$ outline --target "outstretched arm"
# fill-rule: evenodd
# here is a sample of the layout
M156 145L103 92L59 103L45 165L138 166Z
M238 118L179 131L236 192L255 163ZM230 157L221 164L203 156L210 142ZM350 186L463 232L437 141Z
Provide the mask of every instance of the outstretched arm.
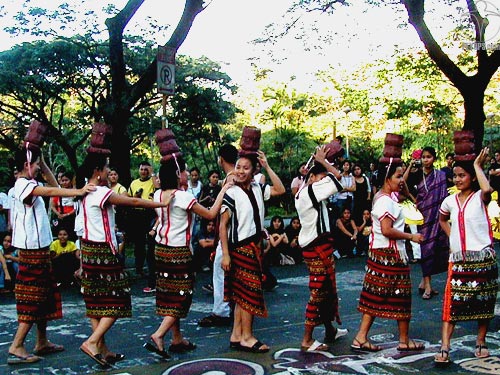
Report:
M476 174L477 179L481 190L481 197L484 203L487 204L491 201L491 194L493 190L490 185L488 179L484 173L483 166L485 162L489 152L489 148L485 147L481 151L477 157L474 162L474 167Z
M281 195L285 193L285 188L281 180L268 164L267 159L265 155L262 151L258 151L258 159L261 165L266 171L268 174L270 178L272 183L271 188L271 196Z

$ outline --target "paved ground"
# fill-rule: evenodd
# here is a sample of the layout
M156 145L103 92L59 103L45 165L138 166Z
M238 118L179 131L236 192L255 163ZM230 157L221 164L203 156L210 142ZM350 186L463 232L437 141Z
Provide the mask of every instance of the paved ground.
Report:
M304 265L280 267L273 270L279 281L279 288L265 294L270 316L266 319L257 319L255 323L256 335L272 347L268 354L254 354L229 351L229 328L199 328L195 322L211 311L212 297L201 290L201 286L209 280L210 275L204 272L198 276L194 301L190 314L182 323L186 336L199 346L190 354L176 355L169 361L162 360L143 349L142 345L160 322L160 318L154 314L154 296L142 294L142 289L146 284L145 280L136 280L133 289L133 318L118 321L107 337L111 348L126 355L126 359L107 371L102 370L77 349L90 332L83 301L76 289L63 291L64 319L49 324L50 339L66 346L65 352L46 357L38 363L31 365L6 366L7 349L16 327L16 317L13 296L0 296L0 375L73 375L77 374L166 375L253 375L276 374L284 375L341 374L378 374L382 375L415 373L436 374L500 374L500 298L497 303L496 316L489 328L488 343L492 357L481 360L475 359L473 355L476 325L472 323L457 324L451 355L454 363L446 369L436 369L432 359L439 346L440 332L441 294L429 301L422 301L416 291L420 273L418 265L412 266L414 293L411 336L426 343L428 349L416 355L396 352L397 338L397 327L394 321L377 319L371 331L371 340L384 346L384 350L378 353L358 355L350 350L351 341L358 327L360 316L356 309L364 273L364 258L341 259L337 264L337 280L341 304L342 326L350 330L349 335L338 340L327 353L303 354L298 350L303 331L304 307L308 297L306 270ZM440 275L435 278L435 287L441 291L446 275ZM35 336L31 333L27 342L28 348L32 348ZM324 333L318 328L315 338L322 339Z

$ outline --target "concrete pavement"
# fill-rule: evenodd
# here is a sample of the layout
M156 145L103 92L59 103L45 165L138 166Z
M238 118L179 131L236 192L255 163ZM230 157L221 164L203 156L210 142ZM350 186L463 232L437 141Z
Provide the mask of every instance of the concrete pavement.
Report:
M433 356L439 347L441 320L441 298L445 280L444 273L435 277L433 284L441 294L428 301L423 301L416 291L421 272L418 265L412 265L413 299L413 314L410 330L411 337L423 341L427 347L425 351L417 353L401 353L397 351L397 327L395 321L376 319L369 339L385 348L380 352L360 355L351 351L350 346L359 324L360 316L356 309L364 273L365 258L342 259L337 262L337 281L343 327L349 329L350 333L333 344L329 352L309 354L299 351L303 331L304 309L308 298L307 271L304 265L276 267L272 270L279 279L279 288L265 294L269 312L268 319L256 319L254 326L257 338L271 346L271 352L264 354L257 354L237 352L229 349L229 327L217 328L200 328L196 322L211 311L212 297L201 290L201 286L211 280L208 273L199 274L193 303L189 316L180 323L186 336L199 346L193 352L175 356L168 362L146 351L142 346L162 319L154 314L155 304L154 295L143 294L142 289L146 284L146 280L137 280L133 287L133 318L119 320L106 337L111 349L126 355L126 360L120 362L111 369L104 371L77 349L90 332L83 301L76 288L63 291L64 319L49 323L49 339L66 347L64 352L45 357L42 361L30 365L6 366L7 350L17 326L14 297L0 295L0 374L21 375L74 375L78 374L165 375L253 375L276 374L282 375L313 374L405 374L410 373L443 374L500 374L500 300L497 301L496 316L491 323L487 340L492 357L485 359L475 359L474 354L476 323L457 324L450 356L454 363L444 370L434 367ZM27 347L32 349L34 341L34 329L27 340ZM317 328L314 336L321 341L324 333L321 328Z

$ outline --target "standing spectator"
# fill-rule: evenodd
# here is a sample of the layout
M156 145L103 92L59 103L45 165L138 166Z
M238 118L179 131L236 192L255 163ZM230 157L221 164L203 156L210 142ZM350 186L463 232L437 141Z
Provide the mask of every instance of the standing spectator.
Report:
M331 235L326 203L329 197L339 191L342 187L338 180L340 176L339 171L325 160L326 156L326 148L323 146L317 150L314 156L315 163L308 173L307 183L296 195L295 203L302 225L299 236L299 243L303 251L304 261L308 267L310 296L306 308L304 333L301 344L301 351L317 351L328 350L328 345L313 339L313 329L322 323L325 327L325 342L333 342L338 338L349 333L346 329L335 328L331 322L335 321L341 325L340 313L339 315L335 270L335 264L333 256L333 240Z
M7 287L10 291L14 291L15 283L17 275L19 268L19 259L18 250L12 246L12 237L10 233L7 233L3 238L2 243L1 250L6 261L7 267L11 278L9 283L7 283Z
M200 194L198 202L206 208L210 208L214 203L217 196L221 189L221 187L219 184L220 173L216 170L211 170L208 175L208 184L203 186Z
M262 285L262 258L261 245L264 216L264 201L273 196L283 194L285 189L280 179L268 164L264 153L258 150L258 161L266 170L274 186L256 184L253 179L256 168L257 158L248 155L240 156L236 165L236 184L229 189L226 193L221 211L220 236L223 254L222 267L226 271L225 286L225 299L234 303L234 317L233 328L230 338L230 345L237 350L259 353L269 352L269 347L254 336L253 329L254 316L267 317L267 311L264 300Z
M119 247L124 249L125 245L125 239L127 220L128 216L127 215L128 212L126 207L121 207L119 206L115 208L116 229L117 235L121 240ZM109 188L115 193L120 195L129 196L126 188L118 182L119 180L119 176L117 170L113 167L109 168L108 180Z
M201 181L200 180L200 172L198 168L197 167L193 167L190 171L187 191L190 193L197 199L199 198L203 185Z
M262 167L260 163L258 162L257 161L256 168L254 174L254 181L259 184L264 185L266 181L266 177L265 176L261 171Z
M57 239L52 242L49 247L51 256L51 261L52 263L54 276L57 282L61 284L61 286L68 286L73 285L75 271L80 268L80 255L77 247L74 242L69 240L68 231L64 228L60 228L58 232Z
M430 147L426 147L422 149L421 160L421 167L418 167L415 172L409 173L418 162L416 164L416 159L412 159L410 166L404 175L408 186L416 190L416 200L417 208L422 214L424 218L424 224L418 226L418 230L423 236L423 240L420 244L421 254L421 267L423 276L419 286L419 291L422 295L422 299L428 300L439 293L436 290L432 289L431 280L432 275L444 272L447 270L449 248L448 239L446 235L439 224L439 208L442 202L448 195L445 172L434 169L434 163L436 159L436 153L434 148Z
M296 196L295 195L301 186L304 182L305 177L307 174L306 163L302 163L299 167L296 175L293 179L291 183L291 192L292 198Z
M351 211L346 206L341 213L341 217L337 220L336 225L337 227L335 239L335 247L337 251L338 251L342 258L349 257L354 257L354 250L357 238L358 232L356 224L351 217Z
M8 231L9 213L9 201L8 196L5 192L0 192L0 236L4 236Z
M478 324L475 350L474 354L476 358L484 358L490 355L485 341L490 320L495 317L495 305L498 289L498 267L493 242L491 227L486 208L491 200L491 194L492 190L482 169L488 152L488 148L484 148L474 162L456 162L454 168L454 181L459 192L445 199L440 208L440 223L444 231L450 238L450 251L448 275L443 304L443 318L441 347L434 360L438 364L450 363L449 354L452 336L457 322L476 320Z
M220 241L216 239L217 244L213 267L213 285L204 285L203 289L208 290L213 289L214 302L211 314L201 319L198 323L201 327L224 326L229 326L231 322L230 314L231 310L229 303L224 300L224 271L221 266L222 256L222 249ZM223 186L227 183L232 183L235 178L235 166L238 155L237 149L233 145L227 144L219 149L218 156L219 154L218 163L224 172L226 177L221 186ZM218 238L218 231L219 225L216 225L216 238Z
M14 210L13 210L15 198L14 197L14 186L13 186L8 190L7 197L9 207L8 214L7 220L8 218L8 232L12 232L14 220ZM14 184L17 179L19 174L16 167L14 165L12 168L13 172L14 182Z
M497 200L500 204L500 150L498 150L494 153L494 157L491 161L488 171L489 176L490 184L494 191L498 191L497 192L498 197Z
M118 171L114 167L110 167L108 177L109 187L114 193L128 196L127 190L123 185L118 182L119 178Z
M195 248L193 257L194 271L209 271L209 261L211 256L215 251L215 220L203 220L204 225L201 229L197 246Z
M359 329L352 342L351 349L360 352L375 352L383 349L368 340L368 333L376 317L397 320L399 335L397 351L420 351L424 349L424 345L409 338L409 325L411 317L411 287L410 272L404 239L419 242L424 238L421 234L404 233L404 218L401 208L397 202L393 200L394 194L400 191L404 183L402 170L399 164L392 162L392 158L389 164L380 164L379 176L384 176L383 185L374 198L372 213L373 223L372 238L363 286L359 301L358 309L362 315Z
M57 289L51 266L49 248L52 238L49 221L44 202L42 197L83 195L96 188L88 185L81 189L69 189L59 188L56 179L44 161L38 149L29 150L23 148L16 151L15 160L19 175L14 188L14 200L13 246L19 249L19 271L17 276L15 289L18 320L18 327L12 343L8 350L8 364L32 363L41 360L39 356L65 350L62 346L51 343L47 337L47 321L62 318L61 296ZM28 353L25 347L25 340L34 323L37 328L37 337L33 355ZM41 170L49 186L43 186L35 180Z
M84 213L84 229L81 241L82 277L81 285L86 308L86 315L90 321L92 333L80 346L80 350L102 366L106 367L124 358L123 354L115 353L109 350L105 339L105 335L113 325L118 318L130 317L132 313L129 281L124 270L124 264L118 256L118 244L115 233L115 219L114 206L128 206L152 209L166 205L162 203L156 203L151 200L117 194L109 189L107 180L109 171L106 155L89 153L86 157L81 168L82 173L90 183L97 185L96 190L90 193L83 199L82 206Z
M165 358L169 357L165 349L164 338L168 331L172 331L172 339L168 349L171 353L182 353L196 349L196 345L184 338L180 328L180 319L187 316L192 300L194 285L194 275L192 254L190 248L190 231L191 215L194 213L206 219L214 219L219 212L224 194L230 185L228 184L223 188L210 210L200 205L190 192L180 190L183 179L187 179L184 159L175 156L160 166L160 180L161 188L154 194L154 201L164 204L166 208L160 208L156 209L158 220L155 239L156 243L155 254L156 266L158 273L156 288L156 313L164 318L158 328L150 337L151 341L144 344L145 348Z
M356 187L353 193L353 204L352 217L356 224L357 225L361 224L363 211L367 209L371 210L371 185L368 177L363 174L360 164L355 164L353 170L354 179Z
M145 276L143 268L146 259L149 273L148 280L148 287L154 288L154 238L148 235L154 223L155 215L154 210L146 208L138 207L129 210L129 227L126 232L128 237L134 245L135 267L136 273L140 278ZM151 173L151 167L150 163L146 161L142 161L139 166L139 178L132 181L129 187L128 192L129 196L136 198L141 198L147 200L152 200L155 189Z
M447 187L449 188L453 186L454 186L453 177L453 172L454 154L452 153L447 153L446 156L446 166L441 168L441 172L442 171L445 173L446 177Z
M340 192L336 194L336 202L337 212L338 218L345 207L352 211L353 201L353 193L356 188L354 178L350 172L350 163L348 160L344 160L341 165L342 167L341 179L340 182L343 188Z
M75 221L76 213L75 215L74 198L72 197L53 197L51 201L51 208L53 215L53 235L57 235L60 228L65 228L71 241L76 241L76 235L74 231ZM73 173L69 172L60 172L60 177L59 181L61 187L67 189L73 189Z
M284 251L285 255L291 256L294 260L295 264L302 263L303 260L301 247L299 246L298 239L301 227L300 219L297 215L291 218L289 225L285 229L285 233L287 237L288 241L288 248Z

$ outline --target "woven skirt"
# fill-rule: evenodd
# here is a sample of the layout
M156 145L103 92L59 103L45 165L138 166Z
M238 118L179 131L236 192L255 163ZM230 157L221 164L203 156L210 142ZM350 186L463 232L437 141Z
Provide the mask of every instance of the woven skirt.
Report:
M50 248L19 250L19 269L16 280L15 291L16 305L19 322L32 323L43 321L53 320L62 318L62 311L61 296L56 285L55 279L52 273L49 249Z
M490 319L494 318L494 312L498 289L498 268L496 258L493 251L482 259L468 260L454 263L450 262L448 270L448 276L445 291L443 305L443 321L452 322L471 320Z
M82 291L86 307L86 315L90 318L113 317L117 318L132 317L130 289L130 282L119 259L113 254L110 246L106 243L101 243L82 240L82 248L81 252L83 273L82 274Z
M322 324L326 321L336 321L340 324L341 323L339 314L337 289L336 285L335 264L333 257L333 244L332 240L327 239L316 242L303 249L303 258L309 272L309 283L310 297L306 307L306 314L305 325L316 326Z
M156 273L156 313L161 316L171 316L177 318L183 318L187 316L192 302L194 283L195 279L193 269L192 253L188 247L172 247L156 244L155 249Z
M390 248L369 249L365 277L358 307L358 311L376 317L399 320L410 320L411 316L411 288L410 271L409 266L401 260L397 251Z
M230 250L231 262L230 271L225 274L224 297L224 301L236 303L244 310L252 315L263 317L267 317L268 313L265 304L262 286L263 271L262 268L262 256L260 247L253 242L238 247Z

